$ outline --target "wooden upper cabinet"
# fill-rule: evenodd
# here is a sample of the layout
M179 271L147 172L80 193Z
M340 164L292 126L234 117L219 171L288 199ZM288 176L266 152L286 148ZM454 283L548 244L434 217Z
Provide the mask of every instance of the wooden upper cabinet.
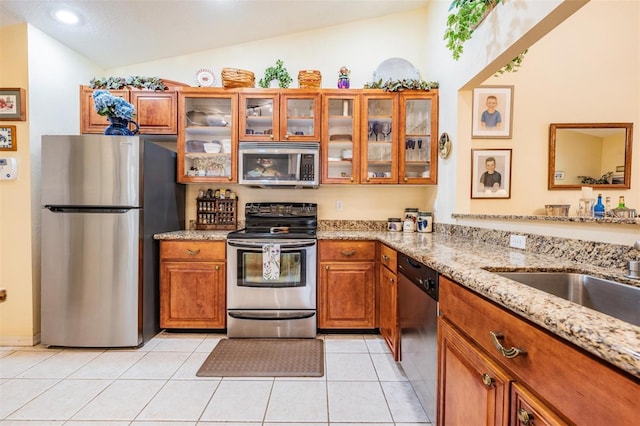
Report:
M179 87L186 87L187 85L174 81L162 80L167 87L165 91L157 91L128 88L117 90L108 90L111 94L122 97L134 106L136 114L133 119L139 126L139 134L169 134L174 135L178 133L177 116L177 91ZM108 119L96 113L92 96L95 89L88 86L80 86L80 134L103 134L104 130L109 124Z
M322 183L360 184L359 148L360 144L360 99L359 90L327 89L322 92L322 126L321 131L322 179Z
M92 133L99 134L103 134L105 129L109 124L108 119L104 116L99 115L96 111L92 95L95 90L87 86L80 86L80 132L83 134ZM124 90L108 90L112 95L121 97L130 102L129 90Z
M141 132L149 134L177 134L177 95L176 91L147 91L137 90L130 92L130 102L134 105L136 113L134 119L139 125Z
M238 132L240 141L293 141L320 142L320 92L315 90L287 89L239 89L239 125Z
M389 184L398 183L398 94L375 89L362 90L361 106L362 110L361 117L360 158L360 182L370 184Z

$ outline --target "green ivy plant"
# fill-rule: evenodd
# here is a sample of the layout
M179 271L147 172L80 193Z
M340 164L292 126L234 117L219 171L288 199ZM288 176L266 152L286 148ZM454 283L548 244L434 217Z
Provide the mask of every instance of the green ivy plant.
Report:
M271 81L278 80L280 88L288 88L292 81L292 79L284 65L282 60L278 59L275 67L270 67L265 70L264 77L257 84L262 88L269 88Z
M367 89L383 89L389 92L397 92L407 90L422 90L427 91L431 89L435 89L439 87L439 83L434 81L429 82L415 79L391 80L384 82L381 79L377 81L365 83L364 88Z
M128 76L130 77L109 77L100 79L96 78L91 79L89 85L93 89L117 90L126 87L131 87L148 90L166 90L167 88L160 78L156 77Z
M452 53L454 59L458 61L463 52L463 44L472 37L473 32L490 11L503 0L453 0L449 9L450 13L447 18L446 27L444 38L446 42L446 46ZM513 59L494 75L497 76L506 72L515 72L522 64L527 49Z

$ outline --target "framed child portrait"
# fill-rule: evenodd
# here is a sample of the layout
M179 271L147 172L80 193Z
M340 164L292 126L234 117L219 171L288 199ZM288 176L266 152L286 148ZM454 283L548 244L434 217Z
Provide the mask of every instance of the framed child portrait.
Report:
M511 186L511 149L494 149L490 150L478 149L472 149L471 199L480 198L488 199L497 198L507 199L510 198Z
M499 138L510 139L512 135L513 90L515 86L481 86L473 89L472 116L472 138Z

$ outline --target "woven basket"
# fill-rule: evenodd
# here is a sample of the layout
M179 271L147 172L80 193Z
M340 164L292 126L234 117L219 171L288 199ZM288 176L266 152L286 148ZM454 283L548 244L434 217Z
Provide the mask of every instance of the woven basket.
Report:
M255 76L253 72L245 70L233 68L223 68L221 72L222 80L224 88L255 87Z
M319 88L321 83L321 75L320 71L316 70L300 70L298 76L298 80L300 88L312 89Z

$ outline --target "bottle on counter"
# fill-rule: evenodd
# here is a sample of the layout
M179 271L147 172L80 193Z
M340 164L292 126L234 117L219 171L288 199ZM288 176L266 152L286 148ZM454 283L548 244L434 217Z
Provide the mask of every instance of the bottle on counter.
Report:
M618 208L621 209L626 208L624 197L625 196L620 196L619 199Z
M605 206L602 201L602 194L598 194L597 200L596 203L593 208L594 213L594 217L599 218L604 218L605 214Z

